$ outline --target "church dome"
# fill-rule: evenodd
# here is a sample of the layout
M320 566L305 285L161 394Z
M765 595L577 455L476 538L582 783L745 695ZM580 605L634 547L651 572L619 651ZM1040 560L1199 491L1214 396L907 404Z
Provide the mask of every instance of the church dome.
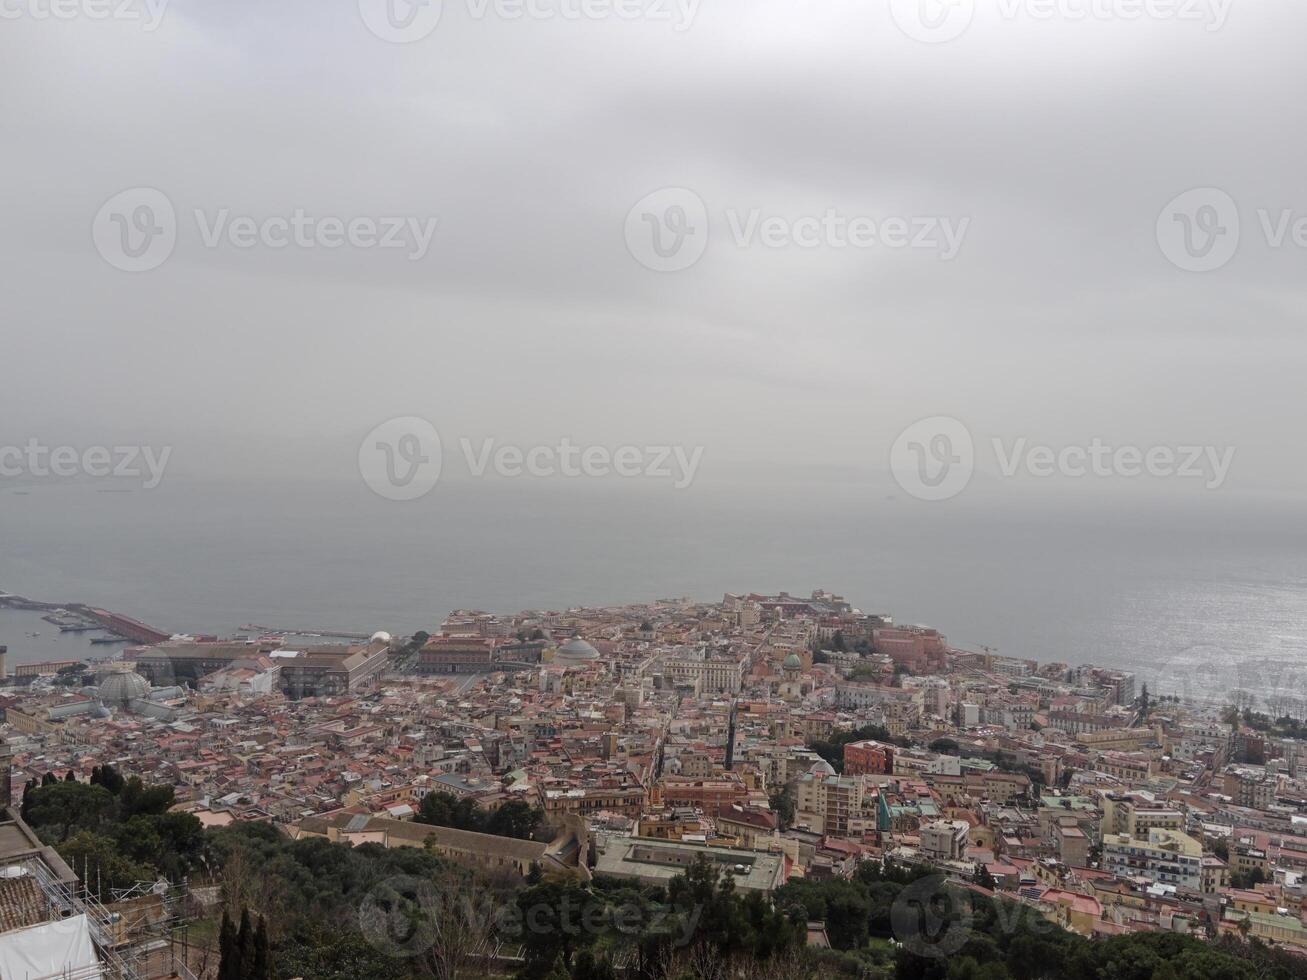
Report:
M577 663L593 661L599 658L599 653L590 643L578 637L565 644L556 651L555 658L558 662Z
M150 692L150 683L143 677L132 670L122 669L109 675L101 684L98 692L100 701L107 707L126 707L132 700L147 699Z
M802 669L802 662L798 655L792 652L785 659L782 666L786 669Z
M824 760L820 760L810 767L809 772L814 775L831 776L836 774L834 769L829 763Z

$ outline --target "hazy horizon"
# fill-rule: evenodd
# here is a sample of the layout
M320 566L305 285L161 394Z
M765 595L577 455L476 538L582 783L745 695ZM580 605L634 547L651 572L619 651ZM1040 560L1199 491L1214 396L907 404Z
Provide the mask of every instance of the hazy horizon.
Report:
M1043 658L1163 661L1217 635L1246 659L1307 644L1302 610L1307 460L1297 449L1303 397L1307 190L1300 176L1303 6L1197 3L1139 9L1124 0L975 3L571 2L353 0L336 4L129 0L105 20L80 5L53 19L33 0L8 8L0 39L6 153L0 159L0 258L7 270L0 438L0 587L56 600L102 601L176 629L234 629L239 618L372 620L417 629L459 605L513 608L771 588L843 588L859 604L943 627L955 641Z

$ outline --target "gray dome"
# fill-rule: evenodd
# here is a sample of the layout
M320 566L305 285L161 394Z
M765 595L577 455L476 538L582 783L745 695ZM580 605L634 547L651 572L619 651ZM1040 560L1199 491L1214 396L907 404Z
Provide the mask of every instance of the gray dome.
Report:
M107 707L126 707L130 701L149 698L150 685L141 675L129 670L119 670L109 675L101 684L98 692L100 701Z
M787 669L802 669L802 662L798 655L792 652L785 659L782 666Z
M808 771L812 774L816 775L831 776L836 775L834 768L829 763L824 760L820 760L812 765Z
M575 663L592 661L599 658L599 653L593 646L583 639L577 637L565 644L556 651L556 660Z

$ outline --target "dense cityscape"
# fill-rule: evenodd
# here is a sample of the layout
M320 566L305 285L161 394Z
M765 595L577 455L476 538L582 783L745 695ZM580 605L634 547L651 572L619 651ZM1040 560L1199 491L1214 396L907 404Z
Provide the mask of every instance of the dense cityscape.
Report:
M0 0L0 883L0 980L1307 980L1307 455L1299 451L1307 362L1307 127L1302 126L1307 2L1205 0Z
M371 857L392 871L365 870L338 898L335 925L397 976L720 976L694 961L704 940L696 915L662 934L674 966L651 964L640 941L620 942L608 918L562 946L494 919L466 949L422 934L423 919L470 917L425 884L394 891L392 865L420 854L443 873L471 874L492 900L508 907L533 891L629 889L648 903L672 903L699 875L751 913L775 915L781 949L746 943L752 970L802 976L806 968L862 975L955 975L961 961L985 969L986 954L973 950L977 900L1013 910L1021 931L1041 923L1092 950L1143 939L1200 944L1230 961L1220 968L1307 974L1307 732L1290 716L1269 717L1235 692L1225 704L1154 697L1131 673L953 648L937 630L859 611L837 594L728 594L716 603L683 598L627 606L509 614L456 610L427 632L307 638L264 631L229 637L179 635L85 606L55 606L5 595L63 630L100 628L127 646L105 658L15 666L3 697L9 814L0 908L13 909L3 949L76 912L86 918L83 955L107 976L285 976L306 942L285 895L260 884L251 847L340 849ZM379 975L377 966L299 968L307 976ZM1007 947L988 967L1024 973ZM392 935L398 907L407 909L402 944Z

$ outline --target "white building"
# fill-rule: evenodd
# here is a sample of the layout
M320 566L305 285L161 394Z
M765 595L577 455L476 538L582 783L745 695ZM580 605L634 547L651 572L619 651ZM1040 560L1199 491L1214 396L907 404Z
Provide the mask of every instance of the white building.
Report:
M1198 892L1201 888L1202 846L1195 839L1179 831L1154 827L1149 830L1147 839L1121 834L1103 834L1103 869L1123 877L1143 877L1153 882L1185 887Z

